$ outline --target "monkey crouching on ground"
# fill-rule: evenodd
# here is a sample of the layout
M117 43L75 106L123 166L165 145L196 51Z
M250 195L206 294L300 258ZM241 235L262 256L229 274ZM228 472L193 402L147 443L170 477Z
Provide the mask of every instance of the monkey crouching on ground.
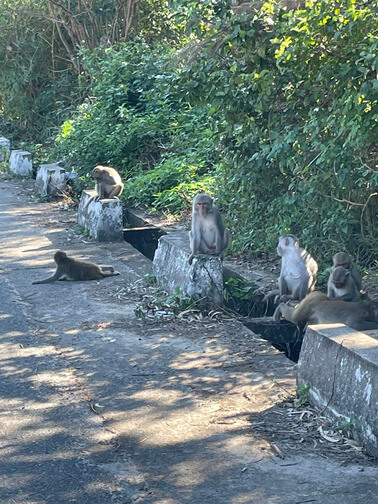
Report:
M120 273L114 270L113 266L107 265L99 265L94 263L81 261L68 257L64 251L57 251L54 255L54 259L57 265L55 273L50 277L43 280L33 282L33 284L44 284L53 282L59 280L79 281L92 280L98 280L110 276L120 275L118 274Z
M295 324L302 330L309 324L315 324L342 323L356 330L360 331L374 329L378 329L378 302L374 301L362 302L354 302L346 303L345 301L337 299L329 299L324 292L315 291L308 294L296 307L291 307L283 303L279 304L274 313L273 318L275 322L279 321L282 315L285 319Z
M354 281L352 275L351 277L350 271L342 266L332 267L330 274L327 285L327 294L328 298L333 299L334 298L349 302L356 302L360 300L360 294Z
M190 246L192 253L189 258L189 264L191 264L195 255L199 254L220 255L230 245L230 233L228 229L224 227L223 221L220 213L213 203L213 198L206 193L201 193L195 196L192 206L192 217L191 230L189 233Z
M278 283L280 289L271 291L262 299L266 302L270 297L276 296L275 302L282 302L292 300L297 300L301 301L305 296L315 288L318 269L318 265L314 258L304 249L299 247L299 241L295 236L287 234L280 237L277 248L278 255L282 257L281 266L281 270Z

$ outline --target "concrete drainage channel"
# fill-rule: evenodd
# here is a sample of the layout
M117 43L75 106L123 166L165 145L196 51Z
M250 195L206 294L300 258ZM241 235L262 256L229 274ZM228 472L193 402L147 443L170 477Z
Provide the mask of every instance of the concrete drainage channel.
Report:
M246 282L242 275L226 265L222 265L226 292L225 306L240 315L244 317L243 324L257 334L268 341L277 349L284 352L287 357L296 363L299 357L303 336L293 324L283 321L278 324L274 322L271 317L274 310L272 299L268 304L262 301L263 295L253 283L248 284L249 296L242 296L233 289L232 284L236 281L245 286ZM123 229L123 239L129 243L152 261L158 245L159 238L167 233L164 230L147 222L143 217L141 213L127 208L126 213L126 219L129 226ZM230 286L227 282L232 279Z
M310 402L319 408L327 416L338 422L342 419L349 423L357 441L363 445L371 455L378 458L378 331L370 331L375 334L363 334L342 324L321 325L308 327L305 339L293 324L283 321L276 323L271 318L274 308L272 301L268 305L262 301L267 279L265 272L254 271L250 273L240 271L231 264L221 263L219 259L199 258L183 281L199 286L199 276L210 269L209 265L213 262L219 274L219 291L225 286L225 305L243 317L242 321L244 325L282 351L293 361L297 362L298 384L308 390ZM141 217L128 210L128 218L131 228L124 229L123 237L147 257L154 260L154 272L156 263L163 265L167 277L171 278L189 268L187 262L190 252L186 233L176 231L168 233L156 226L152 226ZM166 255L161 251L170 246L171 253ZM185 290L187 284L180 282Z

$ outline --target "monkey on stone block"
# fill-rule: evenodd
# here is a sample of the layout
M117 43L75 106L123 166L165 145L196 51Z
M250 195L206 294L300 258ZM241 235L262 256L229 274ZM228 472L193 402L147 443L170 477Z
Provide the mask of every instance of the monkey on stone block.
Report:
M98 201L101 199L118 199L122 192L125 185L122 182L121 177L117 170L111 167L101 165L97 165L92 171L92 176L95 180L95 187L97 195L91 197L86 205L86 208L93 201Z
M225 227L220 213L213 203L213 198L206 193L200 193L193 198L192 209L192 215L191 230L189 233L190 246L192 253L189 258L189 264L192 264L193 258L198 254L221 255L224 250L230 245L230 231Z

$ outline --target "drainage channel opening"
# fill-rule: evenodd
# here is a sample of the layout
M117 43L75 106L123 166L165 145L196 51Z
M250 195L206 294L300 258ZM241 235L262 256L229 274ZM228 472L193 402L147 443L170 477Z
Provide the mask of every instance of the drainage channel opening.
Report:
M225 305L234 312L244 317L242 323L248 328L266 340L273 346L279 350L284 352L287 357L294 362L298 361L303 336L294 325L289 322L283 321L276 323L271 318L275 308L272 298L268 304L262 301L263 295L256 285L252 284L247 284L240 278L233 279L234 273L227 271L227 267L224 268L225 288ZM152 261L157 248L159 238L166 233L160 228L153 226L142 226L123 229L123 238L145 256ZM231 287L228 281L232 277Z
M152 226L148 227L141 227L127 228L123 229L123 239L129 243L138 250L145 256L151 260L153 260L154 254L157 248L159 238L166 233L159 228Z
M263 295L257 285L252 282L247 282L241 277L235 276L235 272L227 271L227 267L224 268L225 288L225 305L233 311L243 316L242 323L248 328L269 342L272 346L285 353L286 357L295 362L298 361L303 338L303 333L301 333L295 325L287 321L274 322L272 316L276 307L272 298L267 302L263 301Z

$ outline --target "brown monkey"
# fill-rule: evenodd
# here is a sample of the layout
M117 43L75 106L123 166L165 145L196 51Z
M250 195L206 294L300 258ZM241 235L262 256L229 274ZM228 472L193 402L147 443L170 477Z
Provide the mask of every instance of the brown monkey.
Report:
M296 307L291 307L283 303L279 304L274 313L273 320L278 322L282 316L302 329L308 324L342 323L356 330L361 330L378 329L378 303L374 301L364 302L353 302L347 303L338 299L331 299L327 298L326 294L319 291L309 293Z
M359 293L362 288L362 279L360 274L355 266L352 261L348 253L344 252L337 252L333 257L333 269L340 266L345 268L350 271L350 274L353 279L357 289Z
M57 251L54 256L54 259L57 265L57 269L53 276L39 281L34 281L33 284L41 284L50 283L59 280L81 281L86 280L98 280L110 276L119 275L119 272L114 270L113 266L103 265L98 265L94 263L81 261L68 257L64 251Z
M124 187L120 175L117 170L111 167L101 165L97 165L92 171L92 176L95 180L96 184L95 188L97 193L97 195L90 198L86 206L87 207L93 201L98 201L101 199L118 199L122 192Z
M223 221L220 213L213 203L213 198L206 193L201 193L195 196L192 206L192 217L191 230L189 234L190 245L192 253L189 258L189 264L191 264L195 255L200 253L214 255L219 255L230 245L230 233L228 229L224 227Z
M282 257L281 266L281 270L279 278L279 290L275 290L271 291L264 297L263 302L276 295L275 302L280 301L282 302L294 299L302 300L306 295L314 289L317 277L318 267L317 263L313 257L305 250L299 247L299 242L297 238L289 233L280 237L277 248L277 253Z
M351 302L356 302L360 300L360 294L357 288L353 278L351 274L351 271L342 266L332 267L330 274L327 285L327 294L328 298L332 299L336 298L344 301Z

